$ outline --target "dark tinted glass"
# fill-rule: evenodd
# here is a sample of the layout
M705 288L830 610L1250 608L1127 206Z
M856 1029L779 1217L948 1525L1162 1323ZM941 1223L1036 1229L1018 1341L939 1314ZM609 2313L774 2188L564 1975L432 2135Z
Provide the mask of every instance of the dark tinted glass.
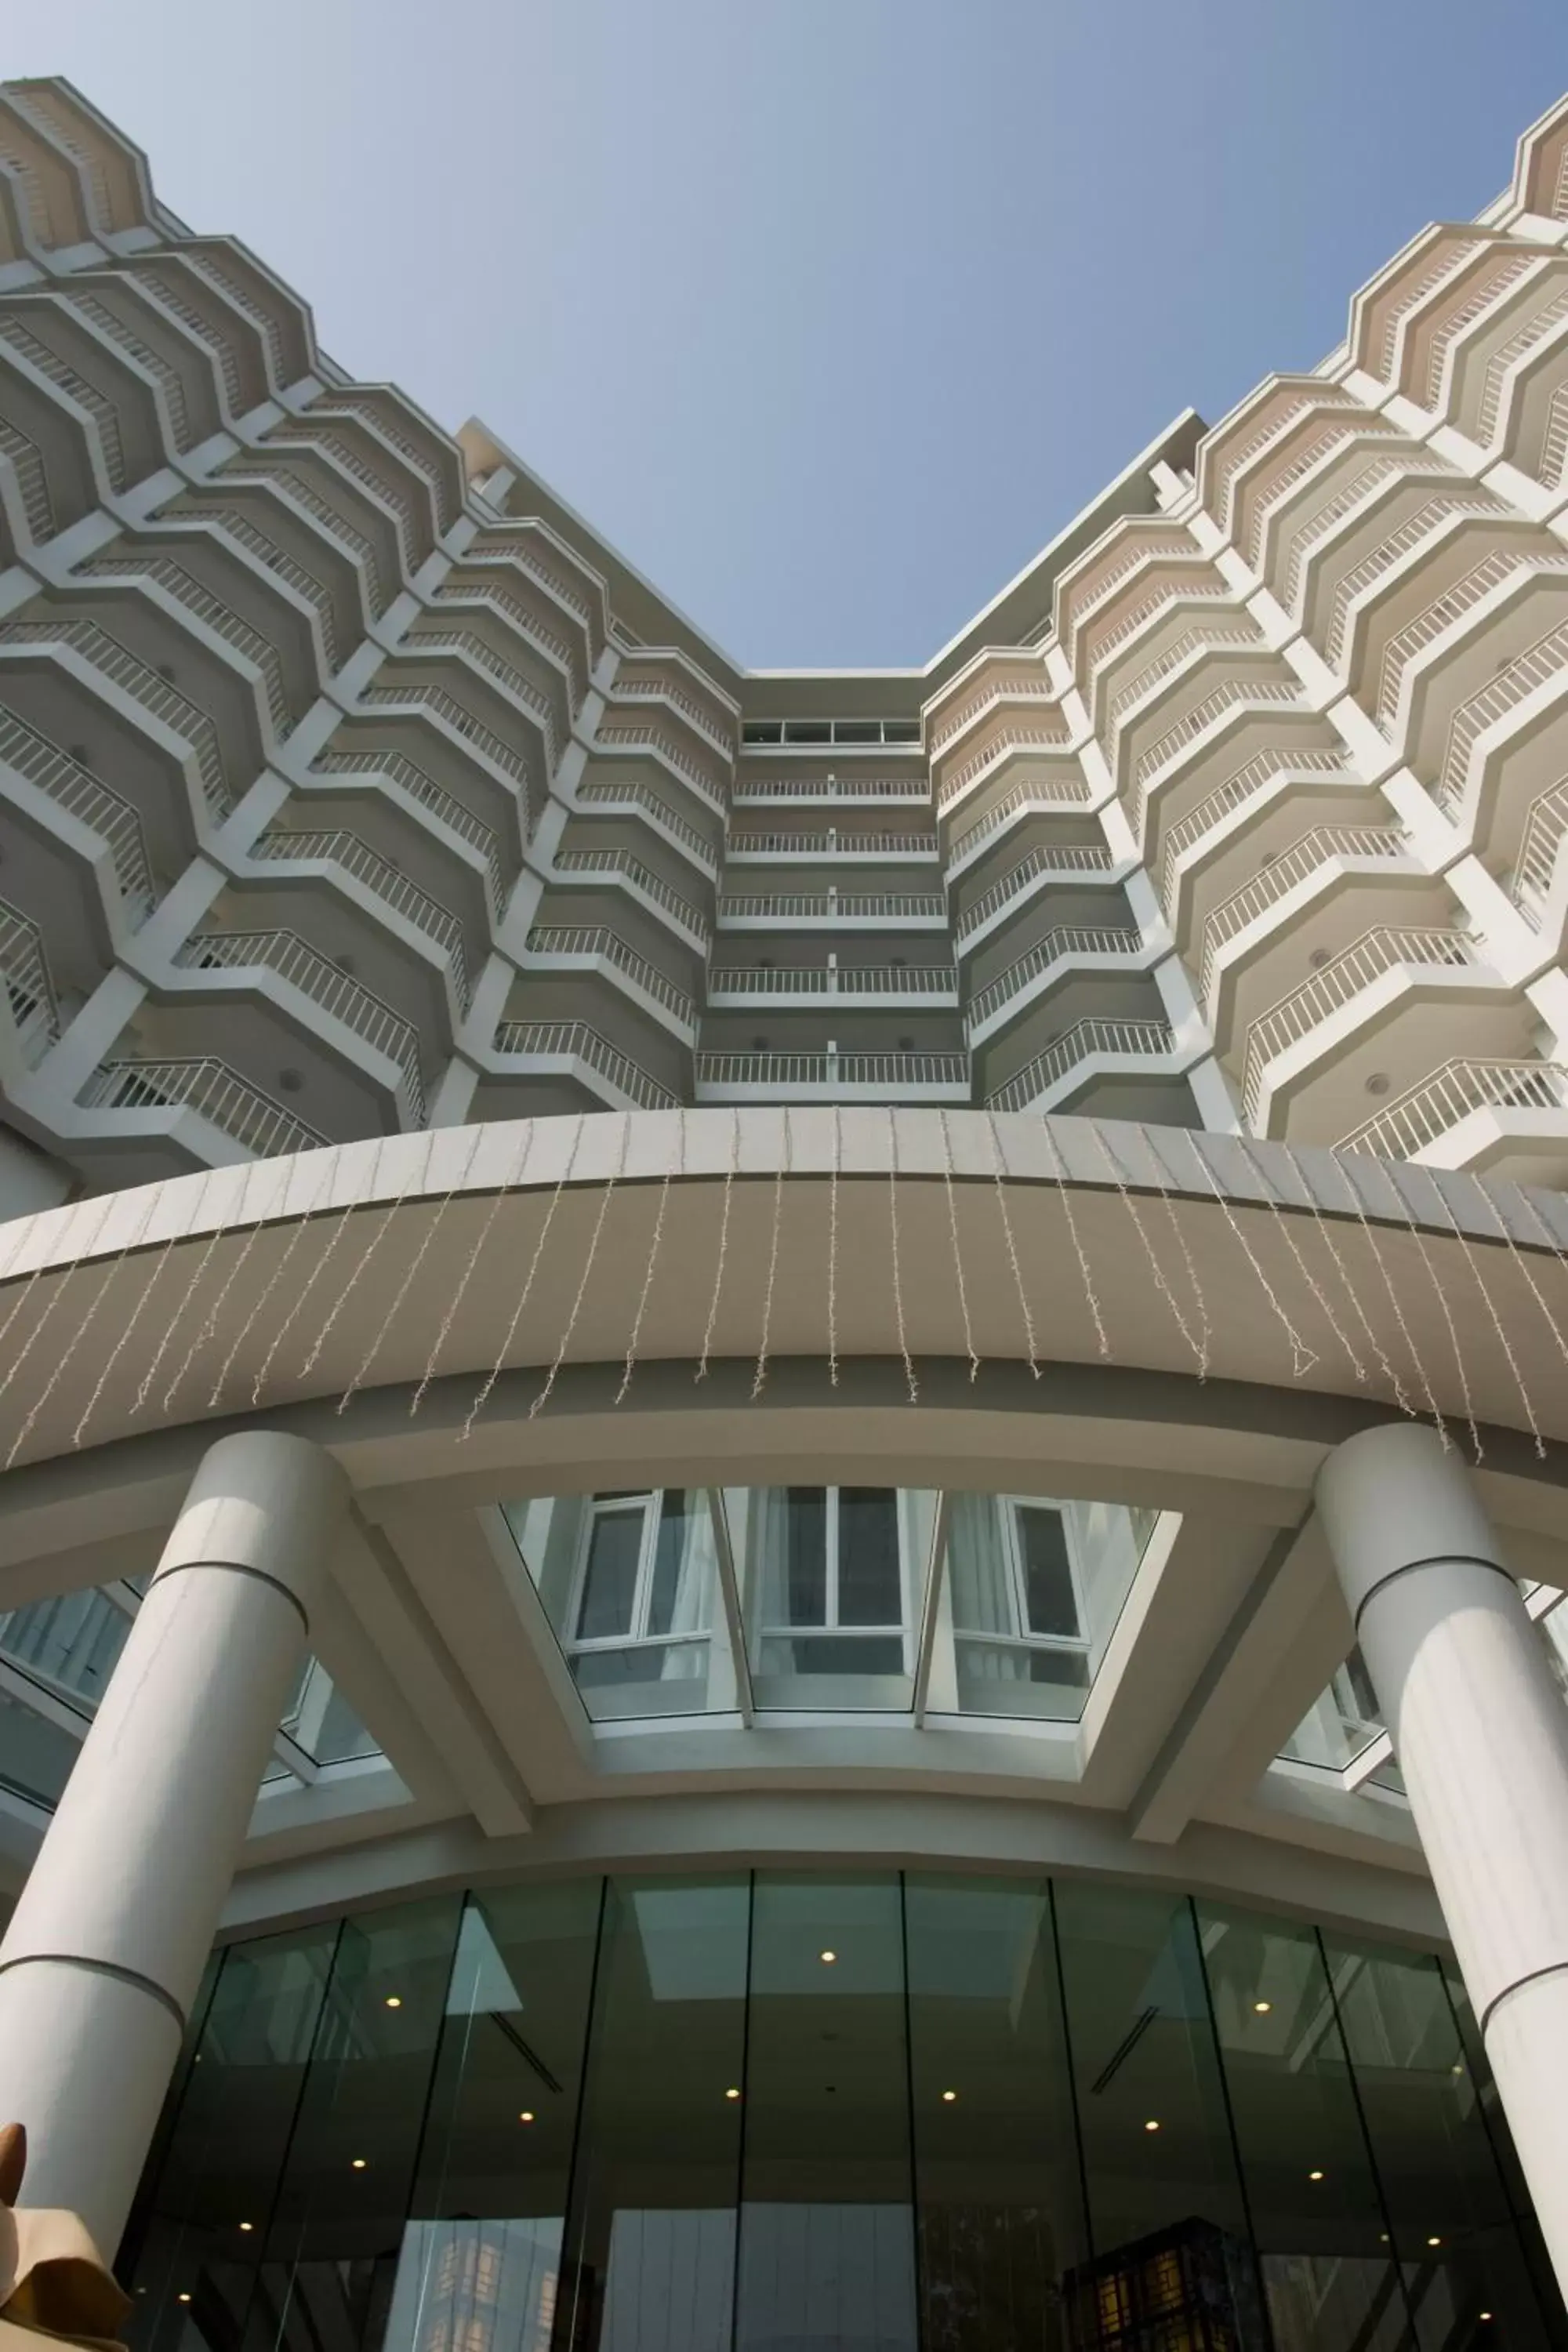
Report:
M826 1489L792 1486L786 1490L786 1589L789 1623L800 1625L822 1624L826 1618Z
M841 1625L886 1625L900 1623L902 1611L900 1572L897 1496L893 1489L841 1488L838 1498L838 1613Z
M659 1498L659 1515L647 1630L650 1635L666 1635L674 1627L686 1549L693 1530L691 1523L706 1511L700 1491L668 1490Z
M1039 1635L1076 1637L1080 1631L1063 1518L1058 1511L1021 1506L1015 1514L1022 1559L1028 1632Z
M579 1639L593 1640L627 1634L631 1632L638 1566L643 1538L645 1513L640 1505L624 1510L602 1511L593 1517L577 1631Z

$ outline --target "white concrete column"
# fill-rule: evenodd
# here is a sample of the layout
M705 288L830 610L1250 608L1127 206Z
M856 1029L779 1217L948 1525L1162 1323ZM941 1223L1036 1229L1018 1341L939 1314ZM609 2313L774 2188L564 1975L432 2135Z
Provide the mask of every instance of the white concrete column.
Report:
M1318 1509L1409 1796L1409 1801L1560 2284L1568 2298L1568 1711L1465 1466L1427 1427L1404 1423L1365 1431L1344 1442L1324 1465L1317 1483Z
M0 1948L0 2120L20 2119L28 2130L27 2203L76 2209L110 2259L126 2219L277 1729L308 1644L310 1611L348 1494L342 1472L319 1447L291 1435L259 1429L220 1438L202 1460Z

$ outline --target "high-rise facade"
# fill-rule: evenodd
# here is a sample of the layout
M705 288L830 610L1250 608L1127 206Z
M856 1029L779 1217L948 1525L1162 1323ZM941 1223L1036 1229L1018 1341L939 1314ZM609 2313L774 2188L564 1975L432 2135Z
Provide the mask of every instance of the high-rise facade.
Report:
M355 384L319 350L307 307L243 246L174 220L129 142L63 82L0 89L0 1845L22 1899L0 1960L0 2047L56 2193L117 2234L170 2076L177 2084L125 2242L152 2342L349 2339L366 2352L952 2347L1561 2344L1568 2047L1568 1714L1560 1694L1568 1175L1568 103L1525 136L1509 190L1474 223L1429 228L1354 299L1345 343L1310 375L1272 378L1215 426L1184 415L922 669L787 674L739 668L476 422L452 438L393 387Z

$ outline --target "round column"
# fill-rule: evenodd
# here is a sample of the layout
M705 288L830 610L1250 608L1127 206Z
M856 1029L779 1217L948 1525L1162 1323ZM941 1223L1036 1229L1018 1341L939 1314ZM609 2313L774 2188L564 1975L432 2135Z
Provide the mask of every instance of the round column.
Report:
M133 2195L277 1730L308 1646L310 1611L349 1491L342 1471L319 1447L292 1436L259 1429L221 1438L202 1460L0 1948L0 2120L20 2119L28 2132L27 2204L76 2209L106 2256L112 2257Z
M1410 1805L1559 2282L1568 2298L1568 1710L1467 1470L1427 1427L1404 1423L1366 1431L1343 1443L1324 1465L1316 1485L1319 1512L1407 1790Z

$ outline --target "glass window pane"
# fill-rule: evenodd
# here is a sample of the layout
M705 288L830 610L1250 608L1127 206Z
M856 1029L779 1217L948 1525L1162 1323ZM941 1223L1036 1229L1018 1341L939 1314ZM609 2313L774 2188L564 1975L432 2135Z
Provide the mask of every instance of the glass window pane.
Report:
M902 1621L897 1495L896 1490L842 1488L838 1497L838 1623L843 1626L898 1626Z
M1264 2352L1267 2338L1191 1906L1184 1897L1061 1880L1055 1886L1068 2038L1077 2092L1093 2256L1068 2283L1069 2318L1084 2342L1181 2342L1184 2325L1196 2335L1201 2308L1241 2352Z
M705 1571L710 1560L708 1509L700 1490L669 1490L661 1496L647 1632L653 1636L705 1630L708 1621L708 1591Z
M791 1625L821 1625L826 1622L826 1489L792 1486L785 1491L785 1579L786 1621Z
M1086 2255L1085 2226L1048 1893L1044 1883L910 1876L906 1883L910 2056L923 2352L1055 2352L1062 2346L1061 2281Z
M552 1885L514 1887L471 1895L464 1909L446 2003L429 2116L391 2299L384 2352L510 2352L547 2344L555 2304L603 1882L585 1878Z
M354 2341L370 2352L380 2344L396 2273L424 2114L444 2018L461 1898L446 1896L347 1919L343 1925L276 2205L267 2231L246 2352L276 2344L281 2313L289 2315L290 2341Z
M247 2325L265 2239L340 1935L335 1921L230 1948L223 1957L151 2193L139 2203L121 2273L134 2294L137 2345L237 2344Z
M742 2131L750 1891L746 1878L685 1883L612 1882L607 1891L578 2159L562 2279L556 2341L581 2352L729 2352L734 2288L735 2224Z
M1386 2203L1394 2252L1404 2270L1422 2352L1467 2340L1481 2309L1492 2310L1502 2342L1532 2347L1547 2342L1468 2059L1436 1958L1331 1934L1324 1940L1342 2023Z
M1315 1930L1199 1904L1198 1927L1277 2352L1398 2352L1408 2340L1409 2319L1401 2275L1392 2263L1388 2230L1344 2049L1326 1965Z
M754 1895L735 2352L836 2352L844 2346L875 2346L878 2352L915 2352L916 2332L909 2105L900 1889L894 1876L856 1879L758 1874Z
M1023 1576L1027 1631L1035 1634L1076 1637L1080 1628L1063 1518L1059 1512L1033 1506L1019 1506L1014 1514Z
M592 1517L576 1637L584 1641L629 1635L633 1626L637 1576L645 1523L645 1507L640 1503L629 1508L596 1511Z

